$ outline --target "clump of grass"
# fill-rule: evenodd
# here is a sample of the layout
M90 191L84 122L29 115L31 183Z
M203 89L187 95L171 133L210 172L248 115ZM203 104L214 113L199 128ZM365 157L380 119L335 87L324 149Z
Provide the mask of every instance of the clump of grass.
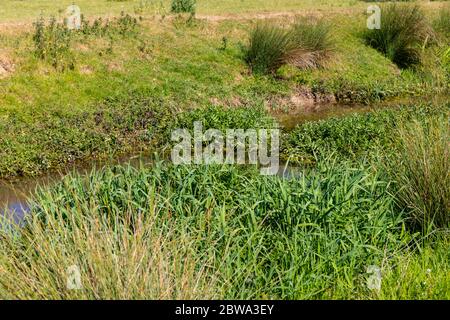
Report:
M316 21L314 22L302 19L289 28L283 28L279 26L267 23L258 23L255 28L251 31L250 36L249 45L244 50L244 58L254 73L272 73L278 70L282 65L291 64L301 69L315 68L321 66L324 60L329 56L332 46L329 36L329 27L324 21Z
M196 0L172 0L171 5L171 12L176 13L188 13L195 14L196 6Z
M290 44L290 41L288 32L279 26L271 25L267 23L258 23L255 28L251 31L249 44L247 48L244 48L244 58L251 68L254 73L267 73L276 71L279 68L285 63L284 59L286 51Z
M421 123L416 121L401 127L397 132L400 143L399 143L396 151L386 164L389 172L399 189L397 195L399 205L408 212L411 225L415 228L427 231L431 227L446 228L450 227L450 151L449 147L450 135L450 128L447 117L435 117Z
M45 209L41 212L43 216L37 215L28 220L27 227L20 231L20 238L16 238L13 234L1 233L1 246L3 253L0 262L0 297L8 299L189 299L214 298L213 286L215 280L206 273L206 265L201 263L201 255L194 256L192 253L194 240L184 230L173 228L160 228L154 219L161 213L154 206L152 211L141 212L125 209L120 216L110 220L100 212L101 208L82 205L68 216L65 209L49 212Z
M418 5L411 6L407 5L392 4L383 6L381 14L381 29L366 30L362 35L368 45L383 53L387 57L401 68L405 68L420 64L421 60L421 48L430 36L430 30L423 13Z

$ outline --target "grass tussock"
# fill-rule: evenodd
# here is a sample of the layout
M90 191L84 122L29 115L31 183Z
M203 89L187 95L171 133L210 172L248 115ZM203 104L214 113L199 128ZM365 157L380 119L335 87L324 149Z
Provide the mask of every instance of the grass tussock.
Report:
M120 216L108 216L102 213L102 208L93 204L82 203L77 209L51 209L51 214L45 209L38 215L29 220L26 228L20 231L20 238L8 233L0 235L2 252L0 260L0 296L4 299L195 299L214 298L214 280L211 273L206 273L208 265L203 263L201 254L193 255L195 239L181 230L169 226L162 228L155 223L155 219L161 213L154 207L144 213L133 208L125 209ZM79 272L80 280L73 279L74 266ZM56 199L47 198L47 205L51 207ZM74 290L69 285L81 286Z
M368 45L374 48L382 53L401 68L407 68L421 63L421 49L430 38L431 33L425 17L419 5L410 5L390 4L382 7L381 16L381 28L371 30L367 29L362 35Z
M389 173L398 186L399 190L397 196L400 206L409 213L410 222L414 227L426 230L431 227L448 228L450 224L450 173L449 145L450 137L450 129L447 116L440 118L434 118L422 123L416 121L401 127L398 131L399 142L397 151L387 164Z
M302 19L289 28L283 28L266 22L257 24L250 34L249 46L244 49L244 58L254 73L274 73L282 66L286 64L290 64L302 69L309 69L316 68L322 65L329 56L333 46L329 34L330 27L323 21L313 21Z

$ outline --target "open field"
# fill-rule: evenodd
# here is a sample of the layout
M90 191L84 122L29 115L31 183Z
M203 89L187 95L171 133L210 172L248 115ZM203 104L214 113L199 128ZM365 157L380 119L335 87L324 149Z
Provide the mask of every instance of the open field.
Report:
M317 12L333 9L348 8L364 10L366 5L358 1L350 0L337 1L331 0L276 0L272 1L258 0L231 0L227 1L213 0L198 0L196 7L196 11L200 16L205 15L215 16L266 13L287 12L296 12L306 10ZM122 10L131 13L139 13L145 15L159 15L170 14L170 0L157 1L151 0L105 1L98 1L80 0L75 3L82 8L84 13L88 16L107 16L118 15ZM24 22L36 19L38 15L42 14L46 16L57 16L70 5L74 2L67 0L61 0L56 2L51 0L40 0L30 1L25 5L20 3L20 0L5 0L2 4L0 15L0 22Z
M0 6L0 182L15 183L79 165L86 167L92 162L141 154L156 154L154 166L111 165L82 174L72 173L57 183L30 190L26 227L0 228L0 298L33 299L450 299L450 260L449 251L450 203L449 133L450 37L448 1L417 1L394 7L383 5L384 23L392 28L368 31L366 26L368 2L352 0L229 0L198 0L194 14L171 12L171 1L133 1L77 0L84 16L79 30L68 30L63 23L65 8L74 1L26 0L3 0ZM256 165L173 165L167 160L173 147L170 136L178 127L194 133L194 121L202 121L204 129L280 129L280 160L294 175L261 176ZM67 267L80 267L83 290L66 289ZM368 285L371 265L381 269L381 287L375 290Z

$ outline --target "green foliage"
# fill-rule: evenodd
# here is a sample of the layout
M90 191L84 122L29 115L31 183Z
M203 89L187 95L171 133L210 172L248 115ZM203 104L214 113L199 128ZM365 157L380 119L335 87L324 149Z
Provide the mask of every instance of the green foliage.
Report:
M370 30L368 29L364 31L363 36L367 44L381 52L400 67L405 68L419 64L421 61L421 54L420 50L430 35L430 30L425 18L419 6L401 5L393 3L382 7L381 18L381 28Z
M386 158L386 166L391 178L395 181L398 188L397 196L399 205L409 214L409 223L414 227L426 231L434 227L441 228L450 228L450 222L450 178L450 152L449 148L450 134L448 115L444 117L431 118L421 123L416 121L409 124L403 124L397 132L399 143L394 151Z
M268 129L276 126L274 119L269 116L262 106L257 106L253 107L249 106L245 107L229 108L229 109L217 106L207 106L209 107L196 109L188 112L181 113L175 120L171 127L171 128L182 128L193 129L193 123L196 121L201 121L205 130L212 128L213 129L224 130L232 128L247 129Z
M302 124L286 135L282 152L285 158L293 162L314 163L318 158L323 159L333 154L340 159L351 160L359 159L370 156L376 156L376 151L386 149L398 143L395 129L399 123L406 123L416 120L425 121L429 116L448 114L450 105L448 103L438 107L430 105L416 106L406 106L373 111L363 114L357 113L341 118L335 118Z
M58 261L58 265L69 263L63 256L70 257L70 264L80 266L85 288L77 293L87 298L113 298L122 292L117 286L122 282L122 277L128 277L127 287L137 287L144 282L142 274L149 264L134 264L140 260L147 261L154 250L133 250L142 247L132 235L140 230L158 230L156 234L169 235L160 237L169 247L167 251L178 252L182 246L195 263L192 270L205 270L216 295L225 299L248 299L269 298L276 299L337 298L368 295L364 277L366 265L380 264L384 257L400 249L406 239L401 233L402 223L401 216L393 212L393 199L388 192L388 184L377 175L362 167L351 168L324 162L318 169L291 180L260 176L257 171L229 166L164 166L156 163L153 168L136 170L130 168L116 167L92 174L86 179L70 177L49 191L41 191L31 212L36 220L29 230L30 234L14 241L2 237L0 255L0 267L4 270L0 287L0 296L7 297L13 292L24 298L46 293L55 298L73 295L69 290L52 290L64 274L44 271L53 269L48 261ZM96 249L95 243L100 243L107 252L116 252L111 246L124 246L122 253L129 258L121 260L120 270L135 269L136 277L130 279L126 272L116 273L117 259ZM72 239L71 233L78 236L51 250L53 238ZM124 233L133 244L129 252L122 240L107 241L102 238L120 239ZM32 255L22 255L23 251L36 241L40 243ZM96 232L95 226L110 225L112 232ZM140 297L153 294L142 289L129 294ZM86 248L84 239L96 239ZM30 273L28 269L43 270L42 274ZM39 236L36 226L45 231ZM188 244L181 239L194 239ZM34 283L33 287L26 285L30 280ZM27 245L27 238L35 240ZM41 254L48 259L38 259ZM106 279L118 279L112 283ZM136 254L140 259L130 258Z
M34 31L33 40L35 47L35 53L38 58L48 61L54 68L60 70L73 69L75 64L73 58L73 56L70 51L71 39L71 31L66 28L65 24L58 23L55 18L51 19L47 26L42 16L38 21L34 23Z
M94 19L91 23L82 16L82 20L81 29L78 31L85 35L106 36L111 36L117 34L122 36L131 35L135 33L139 24L137 19L128 14L121 12L120 16L112 19L113 20L105 20L101 18Z
M283 65L290 64L302 69L306 69L315 68L321 65L328 56L332 48L332 44L329 38L329 26L322 21L315 22L303 19L286 29L276 25L267 23L258 23L254 29L250 32L250 37L248 46L243 48L244 59L255 73L272 73L276 71Z
M188 13L195 14L196 0L172 0L171 5L171 12L176 13Z
M64 117L60 117L62 111L57 108L52 112L47 112L43 114L35 114L31 123L21 118L17 115L10 117L10 123L1 128L5 134L0 138L2 161L0 167L1 176L36 175L51 168L59 168L78 159L103 156L112 150L119 151L131 151L129 148L141 146L149 148L161 142L161 132L172 117L171 109L159 100L154 98L150 98L143 93L132 92L129 96L112 96L89 107L90 111L85 111L81 114L65 112ZM16 130L20 130L24 135L16 136ZM33 140L26 138L29 134L33 136Z

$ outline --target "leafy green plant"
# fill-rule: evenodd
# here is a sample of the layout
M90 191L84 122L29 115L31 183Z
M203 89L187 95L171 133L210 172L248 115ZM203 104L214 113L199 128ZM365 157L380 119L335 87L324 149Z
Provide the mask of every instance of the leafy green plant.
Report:
M381 28L372 30L368 29L363 32L363 37L368 45L378 50L400 67L405 68L419 64L421 61L421 48L430 36L430 30L423 13L419 6L401 5L393 3L382 7L381 18Z
M416 120L423 122L429 117L446 115L449 111L450 104L445 104L438 106L429 105L409 106L403 106L372 111L367 113L355 113L345 117L336 117L324 120L302 124L298 126L293 130L285 135L282 145L282 156L293 162L298 162L306 164L313 163L318 159L328 158L331 154L342 160L356 160L366 157L377 157L377 150L387 150L399 143L395 130L399 123L409 123Z

